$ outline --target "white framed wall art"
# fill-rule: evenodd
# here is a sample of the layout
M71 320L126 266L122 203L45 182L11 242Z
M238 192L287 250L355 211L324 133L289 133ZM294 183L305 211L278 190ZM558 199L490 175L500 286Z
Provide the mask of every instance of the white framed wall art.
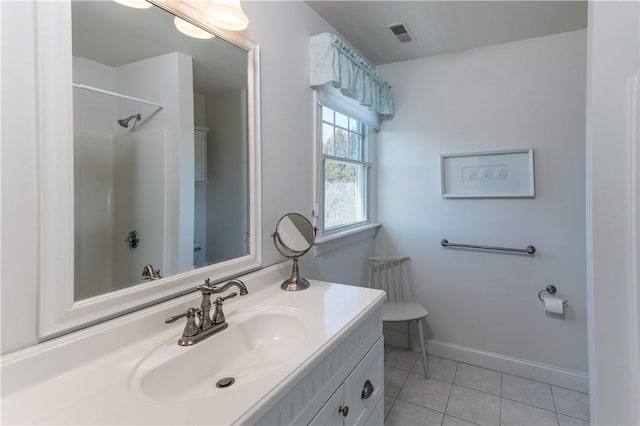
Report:
M522 149L441 155L441 189L443 198L535 198L534 162L534 153L533 148Z

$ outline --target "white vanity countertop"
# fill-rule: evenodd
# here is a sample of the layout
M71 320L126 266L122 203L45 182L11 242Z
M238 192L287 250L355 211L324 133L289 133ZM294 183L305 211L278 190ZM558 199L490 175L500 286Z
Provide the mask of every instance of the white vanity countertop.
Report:
M249 289L249 295L228 300L224 306L229 328L191 347L179 347L176 342L184 326L184 318L168 327L160 319L180 312L187 306L199 306L199 294L192 294L2 357L2 424L231 424L255 421L297 382L305 373L361 323L384 300L384 293L377 290L311 280L311 288L298 292L285 292L278 287L290 264L274 266L242 278ZM236 384L226 389L215 389L215 382L228 374L236 377ZM144 375L158 365L167 365L160 378L150 379ZM253 350L251 358L236 359L234 348ZM241 327L248 327L257 337L251 343ZM201 373L204 377L194 387L189 380ZM282 327L292 331L281 335L273 331ZM230 341L230 336L245 336L244 340ZM95 356L96 346L100 346L100 356Z

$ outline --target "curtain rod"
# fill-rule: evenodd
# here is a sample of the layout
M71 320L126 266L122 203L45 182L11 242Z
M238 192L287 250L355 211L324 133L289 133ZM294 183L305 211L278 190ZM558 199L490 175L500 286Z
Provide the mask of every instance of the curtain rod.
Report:
M88 85L78 83L74 83L71 85L75 88L81 89L111 96L127 100L141 103L154 106L160 109L164 108L161 104L143 99L134 97L111 91L103 89Z
M332 44L339 50L345 54L351 59L367 73L370 77L374 79L379 83L386 86L391 87L388 82L387 82L379 76L365 60L356 53L342 40L331 33L332 37Z

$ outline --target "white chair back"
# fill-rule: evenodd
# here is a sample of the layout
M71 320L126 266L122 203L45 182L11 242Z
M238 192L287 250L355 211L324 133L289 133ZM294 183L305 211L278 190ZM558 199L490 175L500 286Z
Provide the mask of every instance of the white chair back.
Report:
M408 276L408 269L409 257L391 256L377 257L369 257L369 287L385 291L387 295L387 303L395 303L407 301L411 301L413 297Z

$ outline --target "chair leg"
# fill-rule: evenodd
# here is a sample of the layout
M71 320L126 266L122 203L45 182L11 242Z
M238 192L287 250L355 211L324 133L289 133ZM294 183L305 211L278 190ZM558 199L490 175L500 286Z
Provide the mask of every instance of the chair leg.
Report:
M425 379L429 379L429 373L427 357L424 339L424 335L423 331L422 320L418 318L417 322L418 330L421 349L421 353L425 378Z
M412 345L412 340L410 330L410 321L406 321L407 326L408 344L408 350L411 351L413 346Z

